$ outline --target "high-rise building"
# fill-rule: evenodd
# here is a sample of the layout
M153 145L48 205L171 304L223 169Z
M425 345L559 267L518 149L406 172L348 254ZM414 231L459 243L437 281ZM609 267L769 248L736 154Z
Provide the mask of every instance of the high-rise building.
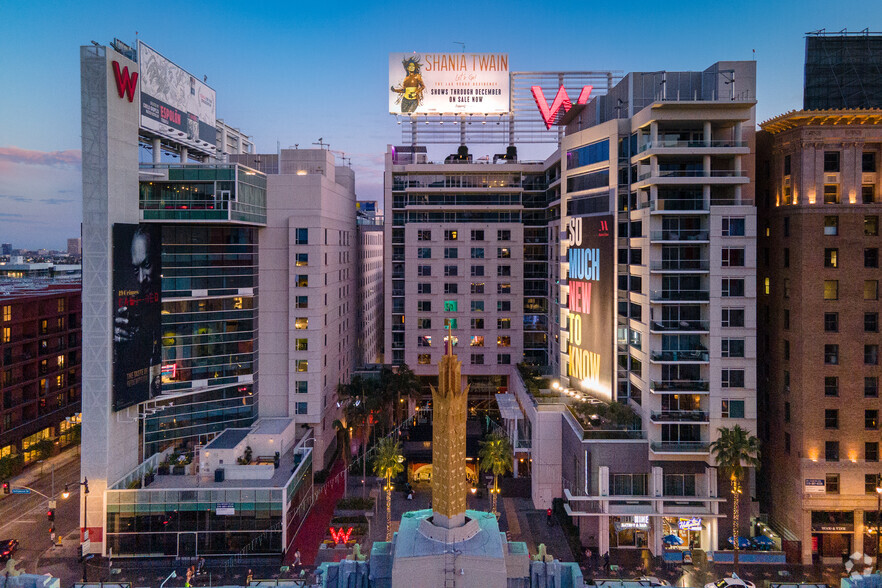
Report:
M804 96L803 109L809 110L882 108L882 34L865 31L850 33L846 31L828 32L822 30L806 35L806 46Z
M383 363L384 359L383 341L384 313L384 235L383 216L378 214L375 207L369 211L361 207L357 220L358 246L358 305L357 322L359 326L359 337L357 342L358 366L364 366Z
M80 256L82 252L81 243L81 238L71 238L67 240L67 253L72 256Z
M13 251L12 244L10 243L4 243L0 244L0 254L7 256L11 256Z
M794 111L761 123L759 194L759 363L764 467L761 472L773 472L762 486L772 526L792 541L793 550L802 562L840 563L842 553L877 554L880 425L879 368L879 268L882 167L882 126L877 109L852 108ZM882 48L873 54L878 63Z

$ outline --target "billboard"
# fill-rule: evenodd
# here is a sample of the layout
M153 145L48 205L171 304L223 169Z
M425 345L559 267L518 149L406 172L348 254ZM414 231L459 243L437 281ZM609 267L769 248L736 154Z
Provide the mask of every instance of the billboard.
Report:
M201 147L208 150L216 145L216 94L214 90L198 79L173 63L139 40L138 58L140 69L139 77L141 94L140 115L140 127L174 138L208 142L209 146Z
M113 227L112 321L113 325L112 404L115 411L146 401L161 392L161 226L115 223Z
M510 80L507 54L447 53L430 53L424 54L392 53L389 57L389 113L394 114L479 114L508 114L510 110Z
M566 227L568 238L567 260L569 265L567 274L568 292L567 306L569 327L568 348L568 375L571 379L571 385L581 384L586 391L601 398L613 400L614 342L615 293L613 215L604 215L570 218Z

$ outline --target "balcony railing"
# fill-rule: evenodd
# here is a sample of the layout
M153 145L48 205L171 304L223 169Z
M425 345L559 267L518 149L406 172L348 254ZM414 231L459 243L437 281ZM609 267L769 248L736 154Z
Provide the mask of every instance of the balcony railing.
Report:
M708 270L709 266L709 260L705 259L679 259L675 260L657 260L650 263L650 270L669 271L697 271Z
M700 302L709 300L709 290L664 290L662 291L652 291L650 297L650 301L696 301Z
M650 323L650 332L674 332L709 331L709 323L706 321L666 320L664 321L654 321Z
M639 148L639 153L651 149L680 148L728 148L747 147L748 145L746 141L713 140L709 142L702 140L657 140L656 142L648 141Z
M653 380L650 387L651 391L658 393L670 392L675 393L682 393L687 392L692 393L709 392L709 381L703 380L661 380L659 381Z
M695 349L693 350L671 350L655 351L651 352L650 356L652 361L673 362L709 362L709 352L705 349Z
M695 410L663 410L658 412L655 411L651 412L651 421L656 422L709 422L709 414L707 411Z
M650 171L642 173L638 175L638 182L652 177L661 178L708 178L706 177L718 178L742 177L745 172L738 170L711 170L707 172L703 170L659 170L654 174Z
M662 441L651 443L651 448L653 452L660 453L709 453L709 442L679 441Z
M585 429L583 432L583 439L587 440L591 439L628 440L641 440L646 438L646 432L641 430L623 429Z
M675 230L651 231L651 241L709 241L709 232L705 230Z
M706 211L710 208L703 198L690 198L684 199L664 198L640 203L640 209L649 208L653 211L663 211L667 212L678 211Z

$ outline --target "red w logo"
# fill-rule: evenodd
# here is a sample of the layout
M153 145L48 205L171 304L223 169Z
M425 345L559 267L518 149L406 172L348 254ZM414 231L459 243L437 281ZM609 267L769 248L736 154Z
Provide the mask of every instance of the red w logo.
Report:
M342 526L337 530L330 526L330 533L334 542L338 544L342 544L348 542L353 532L353 527L349 527L346 531Z
M542 117L548 129L551 128L558 112L562 107L564 113L568 112L573 105L564 87L560 87L550 107L549 107L541 86L532 86L531 90ZM577 104L586 104L590 96L593 86L584 86L577 100Z
M113 61L113 65L117 89L120 99L127 96L129 103L133 101L136 88L136 84L138 77L138 73L134 72L130 75L127 66L123 68L121 73L118 61Z

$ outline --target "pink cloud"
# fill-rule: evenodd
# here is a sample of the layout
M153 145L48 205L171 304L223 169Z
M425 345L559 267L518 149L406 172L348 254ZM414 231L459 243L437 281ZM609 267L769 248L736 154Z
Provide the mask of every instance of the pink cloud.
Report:
M81 165L81 150L49 151L42 151L22 149L17 147L0 147L0 163L5 162L17 164L33 165L68 168L79 168Z

